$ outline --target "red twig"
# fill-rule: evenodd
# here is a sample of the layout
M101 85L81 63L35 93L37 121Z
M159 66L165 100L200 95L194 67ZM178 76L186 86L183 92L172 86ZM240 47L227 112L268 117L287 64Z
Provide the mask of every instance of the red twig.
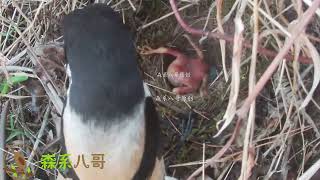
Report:
M203 35L218 39L223 39L231 43L233 43L233 38L231 35L223 34L219 33L221 32L214 32L204 31L200 29L196 29L189 26L182 18L179 13L176 5L175 0L170 0L170 3L173 11L178 22L183 28L186 31L194 35L198 35L201 36ZM259 53L266 56L271 58L275 58L277 56L277 52L274 51L260 46L258 46L258 53ZM307 64L311 64L313 63L311 59L305 56L300 56L298 60L302 63ZM245 48L252 48L251 42L250 42L246 40L242 43ZM284 55L283 58L285 58L288 60L294 60L294 56L289 53Z

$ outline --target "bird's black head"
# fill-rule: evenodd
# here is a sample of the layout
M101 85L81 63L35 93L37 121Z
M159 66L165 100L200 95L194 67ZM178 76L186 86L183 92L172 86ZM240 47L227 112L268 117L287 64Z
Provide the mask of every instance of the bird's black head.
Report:
M76 10L66 16L64 20L64 36L66 57L68 61L71 73L71 85L70 83L68 98L70 106L75 112L80 114L85 120L90 119L94 119L98 121L102 121L128 115L135 109L133 108L142 101L144 96L143 83L139 74L138 70L136 53L133 42L133 37L129 30L123 23L119 15L106 5L96 4L82 9Z

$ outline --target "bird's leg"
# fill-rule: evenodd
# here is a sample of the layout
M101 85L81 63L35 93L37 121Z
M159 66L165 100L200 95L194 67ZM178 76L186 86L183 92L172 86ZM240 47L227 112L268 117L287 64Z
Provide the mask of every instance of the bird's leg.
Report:
M205 75L204 76L202 80L199 92L200 92L200 96L202 97L208 95L208 76L207 74Z
M162 47L155 49L150 48L149 46L146 46L140 49L140 54L144 55L157 54L167 54L177 57L183 56L184 55L180 52L170 48Z
M191 116L193 116L193 112L191 111L190 110L188 117L188 119L183 119L182 126L181 134L182 134L180 139L181 139L182 142L185 142L191 134L193 125L194 118Z
M171 161L169 160L177 158L174 156L179 153L182 149L184 145L186 140L188 140L188 139L192 132L192 129L195 116L194 116L195 114L191 111L187 114L180 114L178 115L179 119L182 119L180 126L179 124L179 129L181 129L181 131L180 142L179 139L175 146L172 153L169 154L172 154L167 157L167 162Z
M176 94L183 95L183 94L187 94L191 93L195 91L195 87L193 86L183 86L179 87L173 88L172 92Z

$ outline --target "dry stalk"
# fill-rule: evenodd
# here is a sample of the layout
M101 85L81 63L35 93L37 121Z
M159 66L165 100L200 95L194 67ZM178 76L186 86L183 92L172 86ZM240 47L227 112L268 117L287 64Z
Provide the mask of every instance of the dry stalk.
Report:
M187 179L187 180L191 180L195 177L202 172L203 168L207 168L209 166L213 166L216 162L220 161L219 160L225 153L230 147L233 142L238 135L239 133L242 120L239 117L238 119L232 135L228 141L212 158L206 160L205 164L192 173ZM200 165L202 163L201 161Z
M235 29L234 44L233 49L232 68L231 87L228 105L225 113L223 119L218 122L217 127L220 123L225 122L214 137L216 137L220 135L228 126L232 121L236 113L237 105L237 101L239 93L240 83L240 66L242 54L242 48L243 36L244 26L240 18L236 18L235 21Z
M8 109L9 101L10 100L6 101L2 107L1 112L0 120L0 180L5 180L6 178L4 170L6 168L5 161L4 151L1 150L2 149L4 149L5 145L5 130L6 120Z
M224 75L225 79L225 81L228 81L228 76L226 64L226 41L221 39L222 40L219 40L221 51L222 62ZM216 14L218 29L221 34L224 34L224 30L222 24L222 17L221 19L222 12L222 8L223 0L217 0L217 16Z
M252 141L254 134L254 129L255 111L256 105L255 101L253 101L250 108L247 125L245 135L243 148L242 163L240 180L244 179L242 180L249 179L251 168L253 168L254 164L254 163L250 165L247 164L253 161L249 161L249 148L253 146ZM251 94L254 89L254 88L256 81L256 74L257 52L258 47L259 29L259 16L258 11L259 7L258 0L254 0L253 13L254 23L253 44L250 69L249 78L249 95Z

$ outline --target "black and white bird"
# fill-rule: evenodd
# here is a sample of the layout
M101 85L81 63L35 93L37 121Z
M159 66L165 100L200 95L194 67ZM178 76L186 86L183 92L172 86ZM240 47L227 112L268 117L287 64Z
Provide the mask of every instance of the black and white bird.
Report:
M70 157L71 162L75 164L82 155L87 163L92 161L92 154L104 154L104 165L103 169L82 166L82 159L79 166L73 169L75 175L72 179L91 180L163 180L165 176L165 170L162 156L160 152L160 141L159 119L153 101L147 88L144 84L138 70L137 58L132 35L127 26L124 25L119 15L110 8L102 4L95 4L82 9L78 9L65 16L63 25L64 30L65 53L68 64L69 85L65 107L63 113L63 138L66 150Z

